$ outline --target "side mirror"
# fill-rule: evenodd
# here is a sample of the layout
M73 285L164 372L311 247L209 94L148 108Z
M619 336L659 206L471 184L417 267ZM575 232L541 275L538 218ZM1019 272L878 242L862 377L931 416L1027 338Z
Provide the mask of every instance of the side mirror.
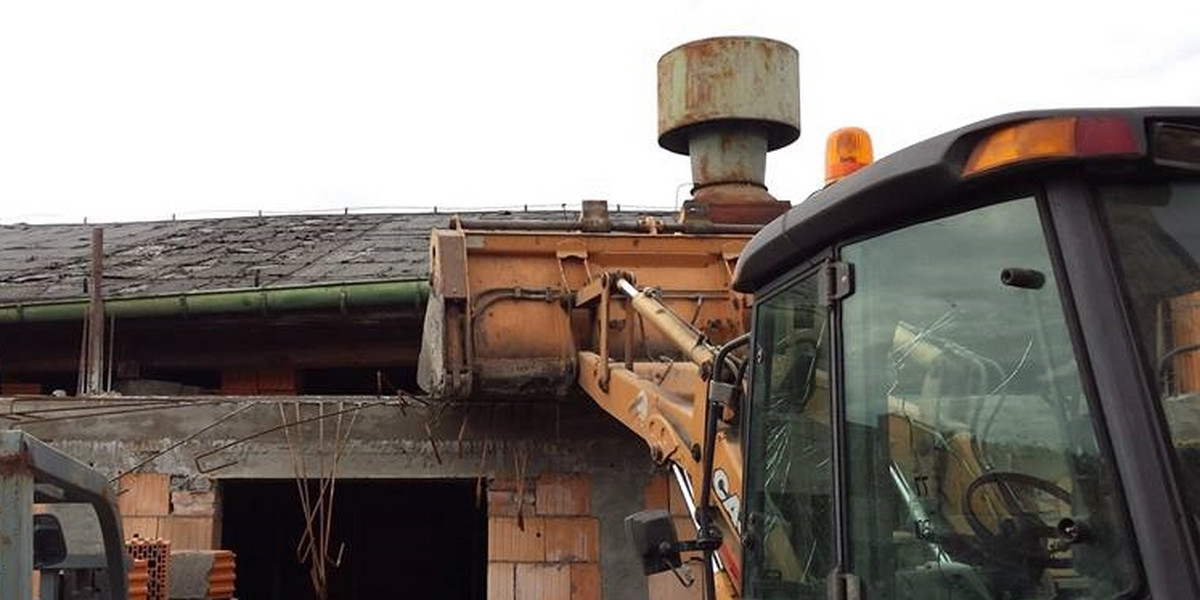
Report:
M682 564L680 547L672 517L667 510L656 509L634 513L625 519L626 532L641 559L644 573L650 575L680 568Z
M35 514L33 526L33 543L34 553L33 562L36 569L62 562L67 557L67 547L61 524L56 516L49 514Z

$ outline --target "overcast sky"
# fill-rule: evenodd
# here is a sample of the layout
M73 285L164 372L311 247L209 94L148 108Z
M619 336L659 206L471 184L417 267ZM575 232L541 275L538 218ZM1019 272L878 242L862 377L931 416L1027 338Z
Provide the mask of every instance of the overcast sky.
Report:
M105 2L7 1L0 5L0 223L137 220L321 209L544 207L598 198L629 206L672 207L689 174L687 159L657 148L655 67L658 56L682 42L716 35L753 34L787 41L800 51L802 139L770 155L766 182L779 198L798 202L821 183L824 136L838 126L857 125L869 129L879 156L975 120L1014 110L1071 106L1200 105L1200 32L1194 0L942 2L619 0L604 1L352 2L178 1Z

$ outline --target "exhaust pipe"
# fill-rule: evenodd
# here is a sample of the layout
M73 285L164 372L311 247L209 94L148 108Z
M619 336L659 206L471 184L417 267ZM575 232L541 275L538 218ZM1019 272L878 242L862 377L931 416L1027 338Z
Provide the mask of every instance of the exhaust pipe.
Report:
M770 195L765 184L766 152L787 146L800 135L798 54L794 47L779 41L753 37L718 37L686 43L664 54L658 62L658 126L660 147L691 158L693 199L685 204L680 220L719 223L764 224L791 207Z

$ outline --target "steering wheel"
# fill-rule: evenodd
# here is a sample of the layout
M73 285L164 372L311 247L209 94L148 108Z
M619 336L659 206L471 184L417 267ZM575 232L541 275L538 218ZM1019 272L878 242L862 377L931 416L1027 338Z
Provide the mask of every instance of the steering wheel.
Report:
M1044 540L1064 537L1059 527L1048 525L1036 513L1020 510L1013 502L1005 500L1013 516L1001 520L997 531L993 532L985 527L974 510L972 501L979 490L988 485L1029 488L1045 493L1066 504L1071 505L1071 493L1052 482L1019 472L991 471L978 477L970 483L964 492L962 503L963 516L977 537L983 552L1001 560L1031 563L1043 568L1068 568L1072 565L1069 559L1050 557L1051 551Z

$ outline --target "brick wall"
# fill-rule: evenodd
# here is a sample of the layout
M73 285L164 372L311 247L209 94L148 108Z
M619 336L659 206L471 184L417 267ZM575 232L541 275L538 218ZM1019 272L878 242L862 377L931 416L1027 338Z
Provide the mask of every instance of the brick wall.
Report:
M7 395L11 396L20 395L39 395L43 393L43 389L41 384L4 379L0 381L0 395Z
M163 538L171 541L173 550L208 550L216 548L216 541L219 535L215 491L171 490L171 475L158 473L135 473L124 476L120 481L118 504L122 516L124 536L129 539L135 535L148 540Z
M227 369L222 371L221 394L228 395L297 395L300 386L297 372L293 369L285 367L274 367L272 368L244 369Z
M681 491L673 478L665 474L651 478L644 491L646 509L668 509L674 518L676 533L679 539L694 539L696 534ZM683 587L674 574L670 572L659 573L648 577L649 598L656 600L703 600L701 573L697 563L691 563L690 567L697 582L688 588ZM694 555L684 554L685 561Z
M583 600L603 600L603 576L599 546L599 520L590 512L591 480L587 474L544 474L535 479L493 479L488 488L488 600L538 600L542 599ZM652 477L643 491L644 507L666 509L674 514L679 539L692 539L695 532L679 489L667 475ZM658 600L702 600L703 594L697 571L697 585L685 589L671 572L650 576L644 581L623 581L620 585L645 585L650 599Z
M590 513L591 480L586 474L544 474L534 479L493 479L488 488L488 600L533 600L545 598L568 600L602 600L599 540L599 520Z

